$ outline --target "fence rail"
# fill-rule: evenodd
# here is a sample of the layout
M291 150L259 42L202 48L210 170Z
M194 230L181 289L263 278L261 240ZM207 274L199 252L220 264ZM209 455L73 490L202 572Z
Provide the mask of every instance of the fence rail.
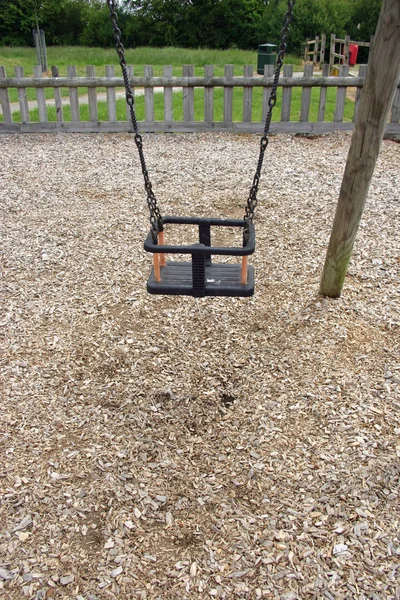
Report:
M144 95L144 120L139 121L139 130L149 132L166 132L225 131L258 133L262 131L273 81L273 65L266 65L263 76L254 75L252 64L244 66L243 75L235 76L233 65L225 65L223 76L214 76L214 66L205 66L203 76L195 76L193 65L185 65L181 76L172 76L172 66L164 66L164 76L153 76L153 66L145 66L144 76L133 76L133 67L129 67L131 84L135 96ZM75 66L68 67L68 75L60 78L57 67L52 67L52 77L43 76L40 66L35 68L33 77L25 77L22 67L15 67L13 77L7 77L5 67L0 67L0 103L4 120L0 124L0 133L41 133L57 131L74 132L107 132L130 131L129 110L125 108L123 120L117 118L117 98L123 96L123 78L115 76L114 66L106 66L106 75L97 77L94 66L86 66L86 77L77 77ZM280 121L274 121L271 126L271 132L306 133L320 133L336 130L348 130L353 128L367 68L362 66L357 77L350 77L348 66L341 66L339 77L329 77L329 65L324 65L321 73L315 77L312 64L306 64L303 73L294 73L293 65L285 65L279 83L282 99L279 113ZM400 136L400 88L397 88L386 132L388 136ZM241 120L233 120L234 88L240 88L244 91L240 99ZM195 100L194 89L203 89L202 120L195 120ZM329 88L336 89L332 119L326 120L327 96ZM344 119L346 97L351 89L354 108L351 121ZM261 110L254 120L253 93L258 88L262 88ZM216 102L215 91L222 88L222 120L215 120ZM161 120L155 120L155 95L158 91L162 95L163 113ZM309 120L313 89L319 90L318 99L314 97L313 102L317 104L317 118L313 122ZM177 121L174 114L176 106L175 91L181 95L183 119ZM293 115L293 94L297 88L301 88L301 96L297 113ZM99 120L99 101L106 104L106 119ZM85 103L88 107L88 120L82 120L82 108ZM35 89L36 100L28 100L27 89ZM49 106L56 107L51 121L48 113ZM65 107L69 107L70 120L65 119ZM33 122L33 112L36 108L38 122ZM46 91L50 88L52 98L46 98ZM10 102L10 94L14 96L16 102Z

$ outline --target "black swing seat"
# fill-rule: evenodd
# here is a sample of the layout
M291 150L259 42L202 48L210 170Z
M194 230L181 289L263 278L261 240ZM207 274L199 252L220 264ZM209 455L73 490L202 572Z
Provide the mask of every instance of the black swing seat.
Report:
M213 296L246 297L254 295L254 268L247 264L247 256L255 252L255 231L253 223L249 222L249 234L242 247L212 247L211 242L211 227L218 226L245 228L245 220L233 219L202 218L176 217L171 216L163 218L163 224L180 224L199 225L199 243L191 245L173 246L154 242L151 230L144 244L145 250L159 257L165 254L191 254L191 262L168 261L165 265L158 267L154 266L147 283L147 291L151 294L174 295L187 295L196 297ZM212 263L212 255L237 256L242 257L242 264Z

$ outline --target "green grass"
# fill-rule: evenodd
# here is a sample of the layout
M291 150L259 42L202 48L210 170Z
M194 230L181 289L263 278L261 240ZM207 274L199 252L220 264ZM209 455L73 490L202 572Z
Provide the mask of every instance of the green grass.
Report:
M233 96L233 121L242 121L243 101L243 89L235 88ZM262 88L255 88L253 92L253 110L252 117L253 121L262 121ZM223 121L223 88L216 88L214 92L214 121ZM291 115L291 121L299 121L301 102L301 89L295 87L292 92ZM204 114L204 92L200 89L195 89L194 101L195 109L195 121L202 121ZM336 93L334 89L328 88L327 92L325 121L333 121ZM183 121L182 93L176 91L173 95L173 109L175 121ZM154 93L154 108L156 121L163 121L164 116L163 93ZM318 116L319 90L313 88L309 120L316 122ZM144 96L137 96L135 100L136 113L139 121L143 121L145 116ZM124 99L118 99L117 104L117 119L122 121L126 120L126 105ZM354 103L346 99L344 114L344 121L351 121L354 110ZM99 121L107 121L107 103L99 101L98 106ZM89 109L87 104L80 104L80 117L82 121L89 121ZM280 121L281 98L279 94L278 102L273 114L273 121ZM56 121L56 112L54 107L48 107L48 121ZM30 110L30 118L32 122L39 122L38 109ZM71 121L71 114L69 106L64 106L63 115L65 121ZM15 122L20 121L20 112L12 114Z
M257 52L240 50L187 49L170 47L162 48L142 47L144 48L126 49L126 60L129 65L134 65L135 75L143 75L144 65L154 65L154 75L163 75L163 65L173 65L173 75L180 75L184 64L194 64L196 76L204 73L204 65L214 65L216 75L222 75L224 64L234 64L236 75L243 74L243 65L252 64L256 67L257 61ZM105 65L115 65L119 69L118 58L115 50L110 42L110 48L70 47L47 47L48 66L54 65L58 67L61 75L67 75L67 66L72 65L76 66L78 76L85 75L86 65L93 65L97 67L97 75L105 75ZM5 66L8 76L14 75L14 65L23 66L26 76L32 76L34 67L36 63L36 54L34 48L8 47L0 47L0 65ZM285 60L286 64L294 64L297 71L301 69L301 58L293 56L287 56Z

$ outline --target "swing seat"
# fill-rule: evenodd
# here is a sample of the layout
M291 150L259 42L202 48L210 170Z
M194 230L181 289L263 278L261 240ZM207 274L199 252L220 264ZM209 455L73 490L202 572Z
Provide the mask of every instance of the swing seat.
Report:
M215 296L236 297L246 297L254 295L254 268L248 265L248 256L255 251L255 232L253 223L249 223L249 235L242 247L212 247L211 242L211 227L233 227L244 228L246 224L245 220L227 219L216 219L176 217L163 217L163 224L175 224L198 225L199 229L199 243L191 245L175 246L164 244L164 232L160 233L156 244L154 242L151 230L144 244L145 250L153 254L154 265L147 283L147 291L151 294L174 295L187 295L195 297ZM241 264L212 263L212 255L235 256L243 257ZM165 261L165 254L191 254L191 262Z

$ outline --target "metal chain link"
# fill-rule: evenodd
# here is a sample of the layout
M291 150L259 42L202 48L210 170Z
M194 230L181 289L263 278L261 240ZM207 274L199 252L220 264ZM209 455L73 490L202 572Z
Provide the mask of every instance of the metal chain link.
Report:
M138 151L144 181L144 185L147 195L147 203L149 208L152 231L154 241L156 242L158 232L163 231L163 221L161 213L157 204L157 200L153 191L146 165L143 149L142 137L139 132L134 106L134 97L130 86L129 75L124 53L124 47L121 41L121 32L117 23L116 4L115 0L107 0L108 5L110 12L110 18L113 28L113 35L116 42L116 50L119 57L119 61L122 71L124 81L126 96L126 101L128 105L134 133L134 138Z
M284 25L281 34L281 40L274 72L274 78L271 93L268 102L268 109L263 134L260 141L260 152L257 166L252 185L247 202L244 218L248 224L253 220L255 209L257 205L257 194L265 152L269 142L268 135L272 117L272 113L277 101L277 91L280 74L286 49L288 36L290 31L290 25L293 15L293 10L296 0L288 0L288 7L284 19ZM245 237L248 236L248 225L245 228Z

